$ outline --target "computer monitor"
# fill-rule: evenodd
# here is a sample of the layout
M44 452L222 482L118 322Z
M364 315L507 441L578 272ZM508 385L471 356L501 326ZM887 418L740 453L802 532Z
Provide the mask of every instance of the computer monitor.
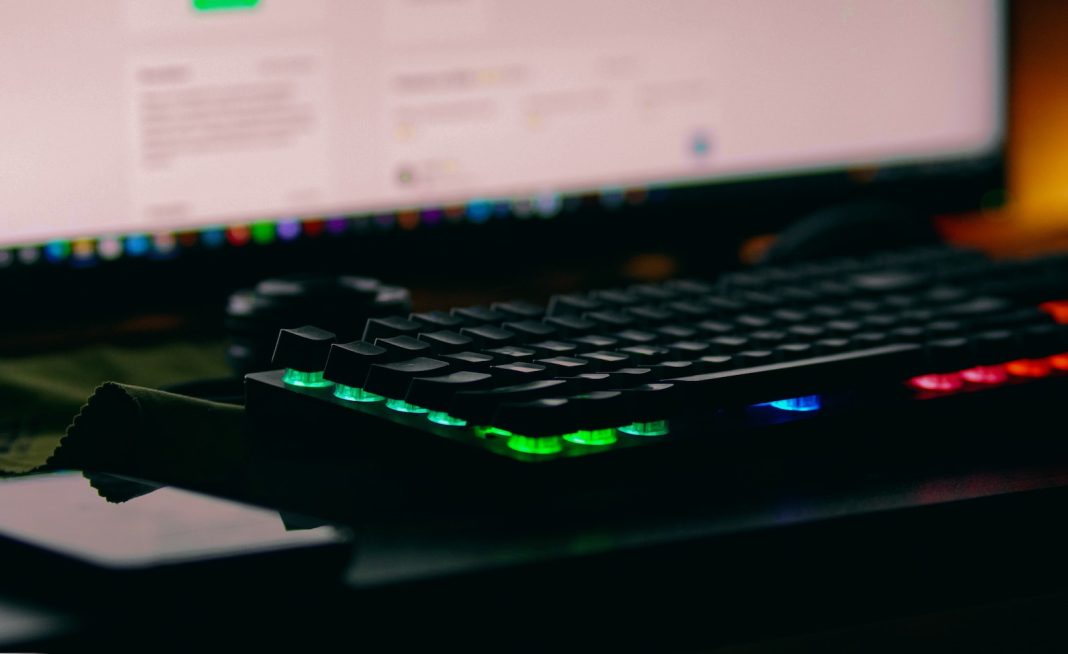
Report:
M484 223L566 223L569 213L609 221L612 210L700 198L708 214L655 213L679 230L698 222L717 230L753 230L787 214L752 208L832 201L863 189L910 189L929 202L947 205L979 204L982 193L996 187L1003 135L1004 5L996 0L811 1L663 0L264 0L6 0L0 7L0 270L102 267L122 258L152 261L211 251L232 262L233 252L337 236L349 244L381 233L407 234L465 224L463 242L480 239Z

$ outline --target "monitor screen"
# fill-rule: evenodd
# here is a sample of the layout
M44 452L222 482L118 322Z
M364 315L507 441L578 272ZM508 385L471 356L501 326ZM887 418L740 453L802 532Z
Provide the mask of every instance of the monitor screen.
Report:
M136 255L172 253L184 247L222 247L296 239L307 233L343 232L359 221L408 229L435 222L484 222L503 214L556 215L574 198L596 194L606 201L656 190L837 170L926 165L989 156L1002 140L1002 5L995 0L901 0L896 2L703 0L360 0L4 0L0 7L0 266L66 260L89 262Z

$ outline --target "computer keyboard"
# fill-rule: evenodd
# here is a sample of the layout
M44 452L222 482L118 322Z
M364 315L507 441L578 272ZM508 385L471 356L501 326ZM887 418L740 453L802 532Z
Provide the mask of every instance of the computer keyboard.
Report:
M744 270L709 280L682 279L556 296L543 306L522 300L370 319L359 333L338 335L312 326L281 330L273 357L276 370L246 376L247 411L257 429L292 431L329 431L334 440L392 439L401 448L433 441L437 452L535 464L702 441L862 407L871 412L965 394L994 393L1028 384L1040 386L1068 377L1068 255L997 261L977 251L939 246Z

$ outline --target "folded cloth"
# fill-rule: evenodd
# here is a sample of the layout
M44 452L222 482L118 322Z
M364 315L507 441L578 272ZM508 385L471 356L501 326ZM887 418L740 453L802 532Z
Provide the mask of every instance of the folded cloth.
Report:
M152 389L108 382L97 389L76 417L43 467L53 469L96 470L130 475L158 481L225 487L246 458L247 446L242 424L244 412L242 407L197 399Z
M146 387L164 387L187 381L221 377L229 374L222 341L168 341L161 343L95 345L25 356L0 356L0 474L16 474L29 472L41 466L52 454L65 434L72 418L103 379Z

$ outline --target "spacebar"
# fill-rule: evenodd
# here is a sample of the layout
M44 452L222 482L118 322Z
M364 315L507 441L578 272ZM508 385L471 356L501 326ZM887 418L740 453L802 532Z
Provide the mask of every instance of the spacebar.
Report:
M924 372L923 367L925 360L923 348L919 344L905 343L799 360L663 380L675 384L684 400L690 407L727 406L743 403L748 404L771 401L875 383L893 383Z

